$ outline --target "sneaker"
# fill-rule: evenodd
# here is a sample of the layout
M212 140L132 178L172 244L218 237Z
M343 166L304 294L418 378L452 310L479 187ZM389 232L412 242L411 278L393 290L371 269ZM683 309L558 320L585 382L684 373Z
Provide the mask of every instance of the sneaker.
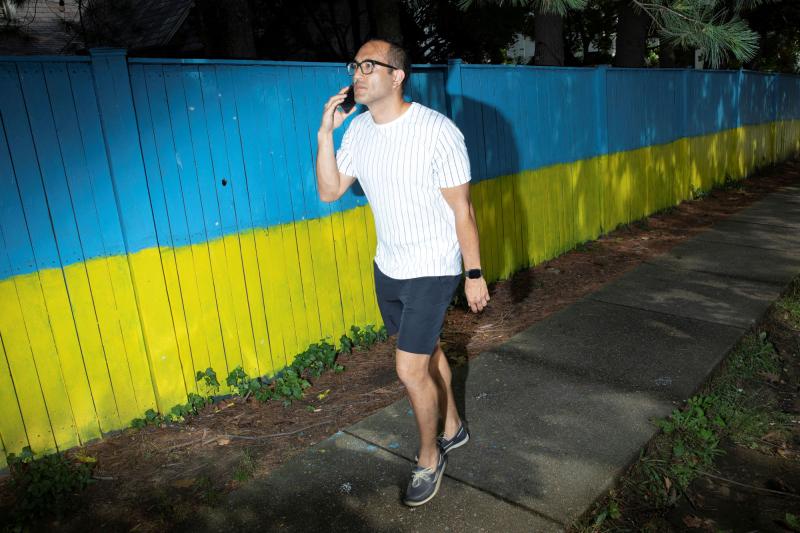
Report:
M412 470L412 476L407 488L403 503L408 506L414 507L422 505L431 500L437 493L443 477L447 461L446 455L440 451L439 456L439 460L436 468L424 468L417 465Z
M437 442L442 452L446 454L450 451L466 444L469 440L470 436L462 420L459 428L454 436L450 439L446 439L443 434L437 437ZM418 453L414 458L414 462L418 461Z
M447 439L442 436L438 439L441 450L446 454L451 450L461 447L469 441L470 436L462 420L460 427L451 439Z

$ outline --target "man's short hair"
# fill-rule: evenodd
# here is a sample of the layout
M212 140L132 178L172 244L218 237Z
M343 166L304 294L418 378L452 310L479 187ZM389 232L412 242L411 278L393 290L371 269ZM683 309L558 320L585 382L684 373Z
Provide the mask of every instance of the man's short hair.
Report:
M411 63L409 55L403 46L396 41L390 38L374 37L376 38L371 38L366 42L383 42L389 45L388 58L387 56L388 62L404 72L405 76L402 85L402 89L404 90L411 77Z

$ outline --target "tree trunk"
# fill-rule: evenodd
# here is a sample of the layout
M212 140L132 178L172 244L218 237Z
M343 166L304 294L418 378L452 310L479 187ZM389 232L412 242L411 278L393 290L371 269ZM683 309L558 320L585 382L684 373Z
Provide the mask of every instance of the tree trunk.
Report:
M348 51L350 52L349 56L353 58L362 44L361 27L361 9L359 0L349 0L350 19L352 42L352 48Z
M375 24L375 30L378 37L393 40L402 43L403 38L400 21L400 0L375 0L370 4L373 4L372 12L374 16Z
M540 12L540 8L536 7L534 15L534 34L535 40L534 65L557 66L564 66L564 60L563 17L557 14Z
M659 68L674 68L677 66L675 48L661 39L659 40Z
M619 11L616 35L616 51L614 59L614 67L644 67L647 50L647 37L649 21L648 15L642 10L636 10L631 2L626 0L619 7Z
M256 57L256 51L249 0L228 0L223 3L225 16L227 56L235 58L252 58Z

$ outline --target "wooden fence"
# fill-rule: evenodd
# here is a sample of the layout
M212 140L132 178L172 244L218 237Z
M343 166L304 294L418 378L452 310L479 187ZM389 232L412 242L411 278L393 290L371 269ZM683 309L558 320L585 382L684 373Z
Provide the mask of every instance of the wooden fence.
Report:
M349 82L343 66L328 64L152 59L128 59L121 50L96 50L88 57L0 58L0 464L27 445L38 453L69 448L125 426L148 409L168 410L196 389L195 372L212 366L221 376L240 365L251 375L274 375L311 343L327 337L337 339L353 325L380 324L370 266L376 245L371 211L357 188L330 205L318 200L314 170L316 133L324 100ZM679 202L726 179L740 179L758 167L800 152L800 77L753 72L467 65L455 60L448 65L416 66L408 96L452 117L465 134L473 173L473 189L487 278L495 280L558 255L617 226Z

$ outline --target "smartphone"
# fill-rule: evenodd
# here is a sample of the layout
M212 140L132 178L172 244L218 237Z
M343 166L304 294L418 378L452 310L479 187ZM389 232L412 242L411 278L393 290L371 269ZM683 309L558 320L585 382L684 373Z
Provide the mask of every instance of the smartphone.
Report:
M349 113L356 104L354 94L354 87L352 84L348 89L345 100L340 104L341 109L346 113Z

